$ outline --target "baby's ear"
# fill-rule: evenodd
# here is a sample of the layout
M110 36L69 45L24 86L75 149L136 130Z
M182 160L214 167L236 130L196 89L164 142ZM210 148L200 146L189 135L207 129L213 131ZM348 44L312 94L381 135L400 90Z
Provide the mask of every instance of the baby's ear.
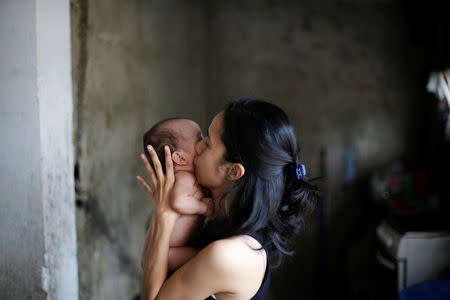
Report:
M188 165L188 160L187 162L186 154L182 151L174 151L172 154L172 159L174 163L181 166L185 166Z

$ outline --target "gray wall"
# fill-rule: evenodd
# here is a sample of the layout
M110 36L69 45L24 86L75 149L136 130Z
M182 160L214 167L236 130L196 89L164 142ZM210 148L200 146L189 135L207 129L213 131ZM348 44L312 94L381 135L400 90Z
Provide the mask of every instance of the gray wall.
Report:
M280 2L260 1L215 1L209 6L210 24L210 61L207 87L211 96L209 103L210 112L218 111L227 100L242 95L266 98L284 108L290 115L297 128L305 160L310 167L312 175L318 175L319 150L323 145L329 151L330 182L334 191L343 181L343 150L348 145L353 145L356 155L359 172L363 173L402 154L409 144L414 145L415 141L409 139L417 116L417 103L424 87L420 81L420 64L411 65L420 50L409 43L407 29L400 1L311 1L307 2L289 1Z
M0 153L2 157L0 164L1 175L0 184L0 299L78 299L78 288L75 227L73 166L72 121L72 99L71 86L69 1L2 1L0 5L0 65L0 136L1 140Z
M36 75L36 37L34 33L36 29L35 3L30 4L22 3L15 4L2 2L0 12L0 28L2 37L9 37L10 44L1 43L1 63L4 67L0 70L1 94L1 136L3 141L0 152L5 159L1 159L1 170L7 172L1 178L1 208L0 212L1 236L1 261L0 292L1 298L5 298L31 295L35 284L41 287L41 269L44 252L43 226L42 222L43 210L41 199L42 195L42 188L40 182L40 169L39 108L36 99L37 90ZM35 292L37 297L43 298L45 294L39 287ZM13 25L17 27L17 33L14 39L10 37ZM22 25L14 22L19 16L23 17ZM25 245L33 245L33 252L28 249ZM19 233L21 237L21 242L16 238ZM22 274L29 274L24 279ZM18 135L23 138L17 140ZM23 69L27 71L18 72ZM11 76L16 71L15 76ZM32 225L33 230L29 230Z
M193 119L204 127L207 122L205 79L205 23L202 5L191 4L186 1L71 1L72 29L72 55L75 109L76 162L79 168L77 224L80 299L129 299L140 290L140 252L144 241L145 227L152 209L151 199L137 183L136 175L146 175L138 157L143 150L142 135L155 123L163 118L180 116Z
M361 220L368 200L361 197L354 187L343 187L343 158L346 148L352 147L356 155L357 179L364 178L371 171L405 155L414 159L422 126L420 119L421 102L424 86L420 80L423 71L419 61L422 49L410 42L401 1L209 1L202 2L176 1L138 1L134 2L71 0L73 81L74 89L76 162L79 169L77 222L80 295L81 299L129 298L140 289L139 255L145 228L151 209L149 199L136 183L135 175L144 173L137 156L141 149L141 135L155 122L166 117L183 116L197 120L205 131L210 120L222 107L226 101L242 96L262 97L279 105L288 112L298 132L304 160L311 177L319 176L319 150L324 147L328 154L329 196L326 214L328 241L328 255L323 260L328 264L330 281L346 284L347 269L357 270L356 288L363 288L371 278L362 276L368 260L370 240L364 230L370 230L370 225ZM318 259L316 214L307 219L306 228L296 240L296 256L287 259L282 268L275 271L271 291L273 299L295 295L313 299L318 295ZM363 257L349 266L346 247ZM350 240L358 223L363 222L361 240Z

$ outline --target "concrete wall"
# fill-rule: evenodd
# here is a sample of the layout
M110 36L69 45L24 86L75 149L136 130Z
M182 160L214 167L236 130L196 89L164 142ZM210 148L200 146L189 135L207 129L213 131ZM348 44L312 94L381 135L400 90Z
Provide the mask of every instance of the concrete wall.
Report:
M296 1L273 2L269 1L216 1L209 6L211 36L208 87L211 95L209 108L211 113L218 111L227 100L243 95L266 98L276 103L288 111L297 128L305 160L310 167L312 177L318 174L319 150L323 145L329 152L329 170L332 189L343 183L343 151L348 144L352 144L356 153L358 172L364 172L389 161L394 157L402 154L409 144L415 145L415 141L410 139L417 114L417 104L423 91L420 65L412 66L411 61L418 56L420 50L408 41L408 29L403 17L403 8L398 1L326 1L303 3Z
M0 299L78 299L78 292L75 227L73 165L72 124L72 99L71 86L69 1L2 1L0 5L0 54L0 137L2 142L0 148L1 159L0 198Z
M77 188L78 207L77 212L78 254L81 299L129 299L140 291L140 252L144 241L145 227L151 212L151 200L136 181L136 175L146 175L138 157L142 150L142 136L149 127L163 118L178 116L192 118L204 127L207 122L205 79L205 23L202 3L192 4L186 1L81 1L71 1L72 29L72 55L75 109L76 164L79 169Z
M1 159L1 169L3 174L1 178L1 208L0 212L1 232L1 261L0 292L1 298L10 298L31 296L34 292L37 298L44 298L45 294L42 290L41 268L44 254L42 191L40 180L40 150L39 109L37 101L36 62L36 37L34 33L36 29L35 3L8 3L2 2L0 11L1 37L9 37L10 43L1 43L1 63L4 67L0 70L1 94L1 136L3 141L0 152L5 159ZM14 26L17 32L14 39L10 36ZM22 18L22 24L18 24L13 21ZM33 251L26 247L26 245L33 245ZM33 290L36 284L38 289ZM28 274L24 279L23 274Z
M262 97L279 105L288 112L296 127L299 135L303 158L311 177L319 176L319 151L324 147L328 154L328 174L330 190L326 213L329 240L327 258L322 258L328 265L330 282L344 283L348 252L343 249L362 242L362 252L367 250L365 230L371 225L365 223L367 200L361 197L354 188L343 189L344 151L350 146L355 151L357 178L364 178L370 171L404 155L415 158L423 124L420 120L423 69L418 61L423 49L409 42L402 1L373 0L361 1L222 1L195 2L183 1L136 1L132 2L71 0L73 83L74 81L76 163L79 170L77 181L77 219L80 295L81 299L129 298L140 289L139 251L143 241L144 226L151 211L149 199L136 183L135 174L144 174L137 157L141 149L141 136L146 129L159 119L178 115L193 118L205 129L211 119L227 101L242 96ZM317 224L315 215L308 219L306 230L296 241L296 256L286 259L282 268L275 271L271 291L271 299L298 296L314 299L319 295L318 268ZM361 241L350 240L358 226L362 229Z

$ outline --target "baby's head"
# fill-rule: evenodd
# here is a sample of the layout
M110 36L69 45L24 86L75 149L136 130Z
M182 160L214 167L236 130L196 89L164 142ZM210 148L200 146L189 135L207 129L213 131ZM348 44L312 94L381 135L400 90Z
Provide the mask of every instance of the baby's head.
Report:
M194 169L193 161L196 154L195 149L195 145L201 138L201 131L199 125L192 120L180 118L173 118L160 121L145 133L143 137L144 151L151 165L152 161L147 150L147 145L151 145L155 150L162 165L165 174L165 161L164 146L168 145L171 151L175 171L183 170L188 171L193 171Z

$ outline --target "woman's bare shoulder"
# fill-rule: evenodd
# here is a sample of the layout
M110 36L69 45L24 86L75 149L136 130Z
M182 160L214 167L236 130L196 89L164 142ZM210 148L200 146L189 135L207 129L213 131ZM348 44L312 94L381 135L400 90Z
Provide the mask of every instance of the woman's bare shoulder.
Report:
M207 246L205 249L205 256L207 256L211 263L215 265L221 270L234 276L239 275L238 278L242 278L246 276L250 279L263 275L265 270L266 262L266 254L264 249L260 250L261 246L258 241L247 235L239 235L215 241Z
M231 297L240 299L251 298L258 290L263 280L266 266L266 254L264 250L252 250L259 249L259 243L251 237L247 236L236 236L215 241L211 243L204 248L192 259L173 274L165 285L163 290L164 294L182 295L188 291L197 291L192 295L192 299L214 294L219 295L234 295Z
M261 245L257 240L252 237L248 235L237 235L227 238L221 239L211 243L210 246L214 252L219 252L216 254L237 254L248 255L258 257L264 255L265 257L265 252ZM233 257L232 255L229 256Z
M253 238L247 235L239 235L215 241L205 248L205 257L210 260L210 264L214 265L225 277L233 280L232 286L238 291L251 295L257 292L264 277L267 262L265 249L261 249L261 244Z
M230 251L236 251L241 252L245 254L261 255L264 251L256 252L253 250L261 248L261 244L257 240L252 237L248 235L238 235L218 240L211 243L205 248L210 248L210 251L221 253L225 252L226 253ZM227 250L229 251L222 251Z

